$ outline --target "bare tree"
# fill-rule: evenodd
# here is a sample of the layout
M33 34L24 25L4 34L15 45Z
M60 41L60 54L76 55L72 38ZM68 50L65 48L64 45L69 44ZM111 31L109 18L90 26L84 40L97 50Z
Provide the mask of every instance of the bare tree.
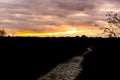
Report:
M5 36L6 34L5 30L4 29L0 29L0 36Z
M102 26L100 29L103 30L103 34L104 34L109 37L120 37L120 14L113 12L109 12L106 14L107 20L107 25Z

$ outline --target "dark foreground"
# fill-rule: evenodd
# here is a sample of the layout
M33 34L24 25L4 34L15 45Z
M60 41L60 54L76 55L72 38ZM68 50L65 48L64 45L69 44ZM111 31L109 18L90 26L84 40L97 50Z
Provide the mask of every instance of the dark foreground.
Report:
M61 63L68 60L69 59L74 56L79 55L86 51L87 47L93 47L93 51L88 55L85 58L83 65L84 70L82 74L78 76L78 80L106 80L111 79L115 80L119 78L119 72L120 65L119 67L120 59L120 55L119 57L120 51L120 38L88 38L82 37L84 38L74 37L48 38L27 37L26 37L0 37L0 55L1 59L0 64L1 67L0 72L2 75L1 75L5 80L7 79L16 80L20 79L21 80L36 80L39 76L44 74L46 73L55 66L59 63Z

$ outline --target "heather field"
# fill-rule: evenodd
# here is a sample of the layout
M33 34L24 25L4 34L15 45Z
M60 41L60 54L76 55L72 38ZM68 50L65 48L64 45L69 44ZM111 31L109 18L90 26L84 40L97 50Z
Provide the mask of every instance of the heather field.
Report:
M120 57L119 59L120 47L120 39L118 38L100 38L77 37L58 37L60 38L52 37L41 38L37 37L0 37L1 59L1 72L4 77L11 79L30 79L35 80L41 77L42 76L48 75L50 72L50 70L53 74L54 72L58 74L59 73L62 71L65 72L64 70L66 70L65 65L68 65L69 67L69 63L72 64L72 68L70 68L66 71L73 70L74 70L73 67L75 67L77 70L76 64L80 64L79 66L79 68L83 70L81 72L77 72L78 74L76 77L77 80L94 80L106 78L117 78L119 74L117 73L119 70L119 63ZM78 57L77 56L81 57L86 52L89 47L90 49L91 47L92 51L85 55L83 61L82 59L82 63L80 59L81 58L77 58L78 62L72 58ZM59 64L62 68L63 66L63 70L55 70L60 68L56 68ZM73 63L72 63L68 61L73 61ZM66 78L69 78L69 76L67 75L68 77ZM73 79L69 79L67 80L71 80ZM55 75L54 73L54 75L53 78ZM82 65L82 69L81 67Z

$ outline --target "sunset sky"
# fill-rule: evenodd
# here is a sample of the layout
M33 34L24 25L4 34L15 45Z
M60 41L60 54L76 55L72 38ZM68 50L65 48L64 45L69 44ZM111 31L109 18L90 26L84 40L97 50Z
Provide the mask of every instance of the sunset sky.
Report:
M79 36L83 35L92 36L98 36L101 32L99 29L99 27L94 26L95 23L100 22L104 22L105 20L105 14L109 11L115 11L120 12L120 0L0 0L0 28L5 30L8 35L17 36L38 36L42 37L49 36Z

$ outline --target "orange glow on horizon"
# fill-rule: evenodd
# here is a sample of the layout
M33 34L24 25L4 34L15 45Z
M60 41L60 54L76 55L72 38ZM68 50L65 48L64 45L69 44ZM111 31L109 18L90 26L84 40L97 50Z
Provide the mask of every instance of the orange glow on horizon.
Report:
M70 27L66 29L65 28L62 32L62 29L61 31L57 30L59 31L54 31L54 32L49 30L47 33L47 31L45 32L41 32L27 31L19 32L15 33L14 37L15 36L19 36L28 37L26 36L35 37L62 37L71 36L71 37L84 35L89 36L97 36L97 35L100 31L100 30L94 27L86 26L81 26L83 27L79 26L81 27Z

